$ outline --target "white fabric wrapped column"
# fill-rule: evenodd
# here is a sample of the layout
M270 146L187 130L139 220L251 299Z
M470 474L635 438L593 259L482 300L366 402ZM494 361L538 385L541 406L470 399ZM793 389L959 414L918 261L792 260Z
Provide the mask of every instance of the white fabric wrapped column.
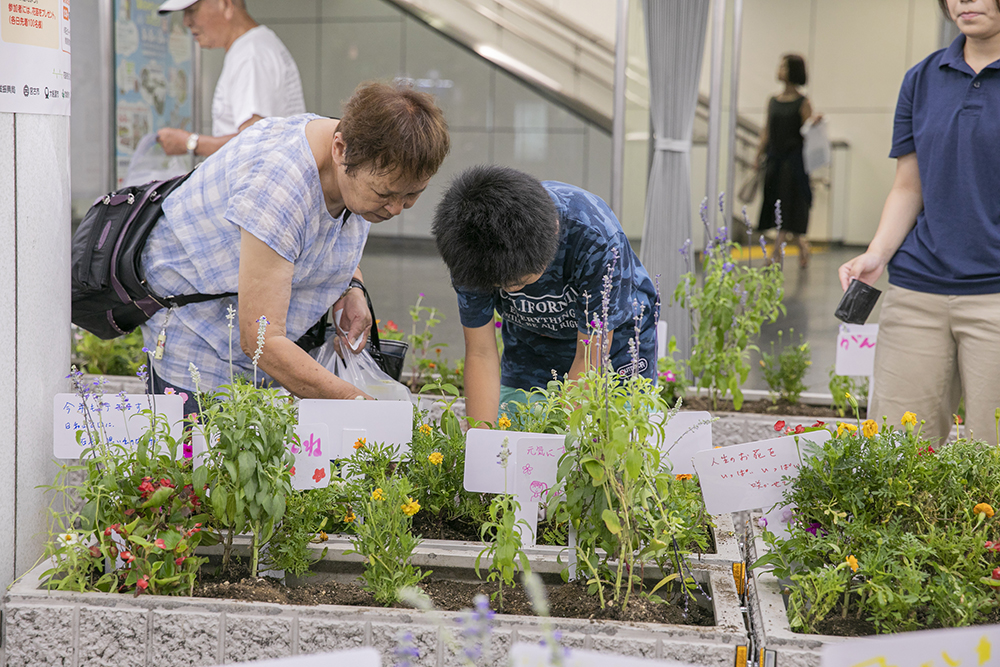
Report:
M690 235L691 223L690 179L690 148L698 96L698 85L709 10L710 0L644 0L646 35L649 63L651 120L655 137L653 158L647 193L645 221L641 249L641 261L651 276L659 275L663 305L661 318L667 322L668 335L676 336L680 355L686 358L690 351L690 322L685 310L670 303L673 291L686 270L684 259L678 251Z

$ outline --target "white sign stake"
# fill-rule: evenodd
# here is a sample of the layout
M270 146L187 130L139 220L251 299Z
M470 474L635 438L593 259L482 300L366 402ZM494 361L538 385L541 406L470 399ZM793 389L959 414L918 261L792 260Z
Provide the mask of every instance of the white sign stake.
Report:
M555 470L551 470L551 477L543 480L531 474L535 469L542 470L541 460L553 458L544 454L540 456L526 453L530 449L540 448L545 452L558 452L553 459L556 463L564 450L565 436L550 434L480 429L470 429L466 435L466 449L464 487L471 492L500 494L509 493L517 498L521 510L515 514L518 520L524 519L530 527L529 535L522 534L522 546L534 546L537 527L538 500L530 500L538 486L531 488L532 483L542 481L547 488L555 484ZM501 466L500 455L505 438L510 452L506 469ZM524 493L518 492L519 484L527 485ZM530 468L526 475L525 468Z
M702 451L695 454L694 460L707 510L711 515L763 508L767 510L782 500L786 482L781 478L796 476L807 451L831 438L829 431L822 429L801 434ZM773 524L770 529L776 532L781 527Z
M837 375L854 376L873 376L875 348L877 341L879 324L854 325L842 323L839 328L837 340L835 371Z
M297 490L324 488L328 486L330 481L330 457L328 452L332 442L329 436L329 428L325 423L305 424L300 423L296 428L296 433L300 439L299 447L292 445L291 450L295 459L291 472L292 482L292 487Z
M1000 625L983 626L911 632L826 644L821 653L821 667L872 667L920 665L926 667L961 667L995 666L1000 658Z
M323 455L327 460L350 457L354 452L354 443L361 437L367 442L399 446L399 456L403 456L408 452L412 436L413 418L413 404L402 401L369 401L318 399L302 399L299 404L299 426L325 424L328 430L328 436L323 442Z
M179 395L126 394L124 398L117 394L107 394L99 402L93 397L87 398L87 407L92 421L96 423L109 442L134 448L140 438L150 427L149 415L139 414L144 410L148 410L151 404L157 413L165 416L170 426L170 435L179 442L183 433L183 398ZM53 455L58 458L71 459L81 458L83 449L90 447L91 443L86 429L83 408L83 401L78 394L61 393L55 395L53 405ZM183 447L178 445L178 457L183 456ZM83 431L78 444L77 431Z
M693 474L695 470L693 463L693 457L697 452L712 449L711 413L699 411L678 411L664 426L664 438L659 448L670 463L673 474ZM663 413L656 413L650 416L651 421L662 422Z

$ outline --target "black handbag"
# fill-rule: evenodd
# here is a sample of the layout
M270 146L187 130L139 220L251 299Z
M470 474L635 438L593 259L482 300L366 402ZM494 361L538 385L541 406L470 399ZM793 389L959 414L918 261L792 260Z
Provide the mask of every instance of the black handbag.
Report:
M370 296L365 287L361 285L371 315L372 323L367 342L366 349L382 371L394 380L399 381L408 345L405 341L380 340L378 332L377 320ZM302 336L296 342L300 347L308 352L323 345L326 340L328 328L332 326L332 305L330 310Z
M232 296L237 293L205 295L158 296L150 290L141 269L140 257L151 230L162 215L163 200L187 179L190 173L174 178L125 188L98 199L86 214L73 237L72 248L71 291L72 295L71 322L103 339L112 339L128 333L146 321L160 309Z

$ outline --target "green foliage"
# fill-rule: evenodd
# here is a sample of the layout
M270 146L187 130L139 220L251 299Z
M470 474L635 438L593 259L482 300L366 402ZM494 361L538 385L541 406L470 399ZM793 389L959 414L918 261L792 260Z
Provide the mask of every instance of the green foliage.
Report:
M704 529L708 519L695 481L674 477L658 446L663 440L663 425L650 416L659 411L668 420L672 414L653 381L638 376L624 379L612 372L588 371L578 381L550 384L549 392L558 391L557 401L568 418L568 435L565 455L558 462L559 497L556 519L572 521L577 529L578 567L591 575L589 582L605 604L605 588L610 589L611 604L625 606L645 562L654 562L666 574L653 591L672 581L681 579L687 586L694 582L682 577L683 555L690 545L707 548L707 534Z
M831 366L829 370L829 389L833 399L832 408L836 410L841 417L845 415L850 405L846 394L857 397L858 401L866 404L868 398L869 378L860 376L844 376L835 374L835 366Z
M790 583L789 616L794 628L808 633L839 604L840 614L870 620L880 633L989 623L1000 608L1000 601L989 574L1000 565L1000 524L991 507L1000 497L1000 450L983 442L963 440L936 448L929 445L910 423L905 433L884 426L871 437L845 431L805 457L798 476L792 480L785 501L798 508L787 540L765 531L765 541L771 550L752 567L772 566L776 576Z
M348 469L352 475L348 490L363 520L354 522L355 535L352 539L353 550L345 553L359 553L365 560L364 578L365 586L381 604L388 605L397 602L400 589L413 586L431 573L422 571L411 563L412 555L421 539L412 534L412 517L421 507L413 497L413 486L392 462L397 458L397 449L366 442L349 460Z
M687 371L682 360L674 359L677 348L676 338L671 335L667 349L667 355L657 360L658 370L657 381L664 398L670 406L676 405L678 399L683 398L686 392L688 379Z
M104 340L73 325L72 352L73 363L87 373L120 376L134 376L141 364L145 363L145 355L142 351L143 343L141 332L137 329L126 335L109 340Z
M739 409L744 401L740 385L746 381L750 369L748 352L758 349L754 343L764 322L774 322L779 313L784 313L782 302L784 277L779 266L775 264L753 267L732 262L731 257L736 245L718 236L703 255L701 285L694 270L682 276L674 294L674 299L689 310L693 331L693 345L688 365L699 387L710 389L713 406L728 393L732 395L735 409Z
M299 577L307 573L311 565L326 555L326 548L317 557L308 546L311 541L317 541L316 534L335 525L336 521L333 517L342 518L350 513L349 497L346 493L344 482L340 480L332 481L330 486L299 491L294 490L287 496L285 514L268 546L268 569L288 571Z
M248 380L237 378L232 384L224 385L213 395L201 398L209 404L201 407L201 426L209 444L208 463L211 506L216 522L227 531L223 561L224 569L229 563L233 535L248 529L252 533L251 560L251 576L257 576L261 548L273 537L275 528L284 516L287 496L291 491L290 470L294 460L289 446L298 445L298 438L295 434L296 413L290 397L279 396L278 390L254 387Z
M61 590L148 593L191 596L200 567L207 559L193 555L199 545L213 543L212 537L201 528L209 519L202 505L205 467L192 468L192 461L177 457L180 444L171 437L165 416L144 409L150 427L135 437L134 447L111 442L104 429L102 414L86 410L81 417L87 428L77 433L78 441L85 445L80 466L64 466L49 490L55 492L46 556L53 557L55 565L44 573L47 587ZM92 405L110 409L129 410L123 395L111 400L102 396L100 380L96 387L83 386L77 370L70 375L80 394L92 397ZM72 471L83 471L84 482L73 488L66 481ZM105 571L105 561L113 565ZM78 512L71 507L83 506Z
M519 571L527 573L531 571L527 555L523 552L521 530L530 531L530 527L525 520L516 520L516 513L520 508L519 504L512 494L501 494L494 497L489 508L489 519L483 523L481 530L481 539L488 544L478 555L475 562L475 569L478 577L480 561L484 554L492 559L487 581L498 581L498 589L491 599L499 597L499 609L503 610L503 585L510 587L515 584L515 574Z
M804 342L801 333L798 344L791 343L785 344L783 340L783 332L779 329L778 336L779 352L775 352L775 343L771 341L771 352L761 352L761 364L765 380L774 396L792 404L797 404L801 395L807 388L804 379L808 368L811 364L809 342ZM789 329L790 340L794 333L794 329Z
M447 358L442 356L443 348L448 346L443 343L433 343L433 329L444 320L443 314L435 308L422 305L423 294L420 294L415 304L409 309L412 324L409 342L414 361L411 371L410 390L416 391L426 382L436 376L440 382L461 386L464 374L463 367L465 362L459 361L453 369Z

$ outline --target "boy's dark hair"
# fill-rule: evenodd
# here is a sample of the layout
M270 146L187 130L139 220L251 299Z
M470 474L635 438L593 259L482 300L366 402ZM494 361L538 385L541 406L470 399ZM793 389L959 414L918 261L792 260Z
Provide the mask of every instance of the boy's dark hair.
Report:
M556 255L559 237L558 212L548 192L537 179L523 172L496 165L481 165L467 169L454 179L437 207L432 226L438 250L450 270L453 283L459 287L483 292L520 283L527 276L544 272Z
M807 82L807 74L805 62L802 56L795 54L787 54L783 57L787 67L787 78L789 83L798 86L804 86Z
M938 0L939 6L946 19L953 20L948 7L947 0ZM998 10L1000 10L1000 0L995 0L996 5Z
M346 174L352 175L362 167L382 176L400 169L402 177L414 180L429 178L435 174L450 149L449 133L443 114L431 95L415 91L405 82L396 81L391 84L376 82L361 83L345 104L338 128L346 144Z

